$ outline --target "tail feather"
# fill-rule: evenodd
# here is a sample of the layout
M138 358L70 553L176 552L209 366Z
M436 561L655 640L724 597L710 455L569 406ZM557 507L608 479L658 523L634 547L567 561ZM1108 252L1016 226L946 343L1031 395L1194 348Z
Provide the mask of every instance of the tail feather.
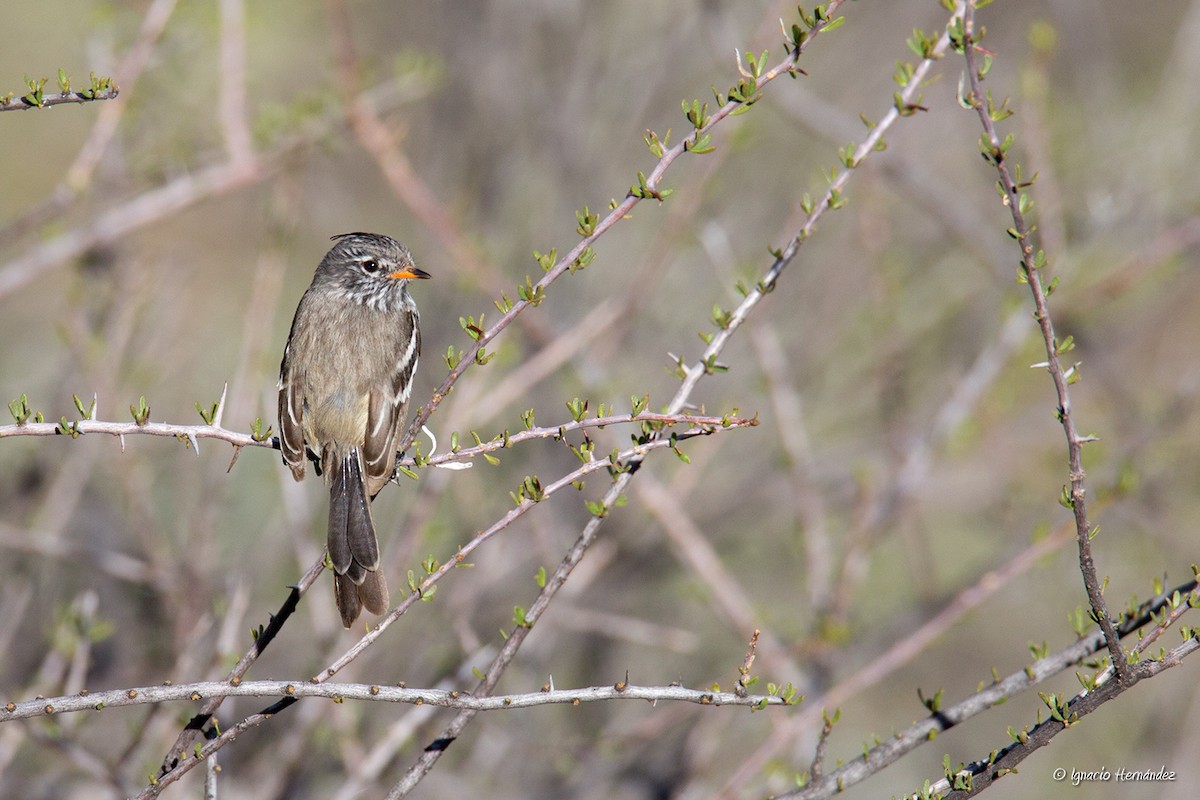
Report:
M351 627L360 614L362 606L358 596L358 587L347 576L335 574L334 581L335 599L343 625L346 629Z
M347 546L352 560L366 570L376 570L379 566L379 549L368 500L360 452L353 449L343 462L350 497L347 509L346 525L345 529Z
M336 574L343 576L352 565L352 555L349 545L348 532L349 510L352 503L351 494L353 490L348 479L348 464L351 458L347 457L341 464L336 466L331 477L327 543L328 553Z
M383 573L377 570L367 572L363 581L357 588L358 599L366 610L375 615L381 615L387 612L390 605L390 596Z
M327 547L335 573L335 596L344 627L350 628L364 606L374 614L383 614L389 606L389 595L384 577L379 570L379 549L367 496L360 452L355 449L350 451L334 469L330 487L331 497L328 530Z

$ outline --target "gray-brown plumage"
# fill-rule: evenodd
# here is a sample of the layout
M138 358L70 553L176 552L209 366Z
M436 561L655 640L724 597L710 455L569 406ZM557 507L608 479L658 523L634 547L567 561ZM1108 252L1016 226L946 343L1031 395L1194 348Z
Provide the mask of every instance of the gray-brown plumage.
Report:
M280 368L279 425L282 457L297 481L305 477L305 446L314 454L330 491L327 549L334 568L335 595L343 624L349 629L364 607L373 614L383 614L389 606L388 590L380 567L379 550L369 503L392 476L420 349L418 311L406 288L409 280L431 277L415 266L408 249L386 235L353 233L333 237L336 242L316 270L313 280L298 306Z

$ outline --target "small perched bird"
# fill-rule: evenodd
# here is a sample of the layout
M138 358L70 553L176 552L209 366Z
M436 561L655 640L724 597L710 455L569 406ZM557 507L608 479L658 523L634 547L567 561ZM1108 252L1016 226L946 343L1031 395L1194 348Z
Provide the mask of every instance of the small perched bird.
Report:
M383 614L389 606L388 586L380 568L380 553L369 503L394 474L399 441L407 422L406 412L421 347L418 310L406 287L411 279L429 279L430 275L414 265L409 249L385 235L357 232L331 237L336 242L317 267L312 283L301 298L293 320L280 369L278 413L282 458L298 482L305 476L306 447L311 451L330 491L327 548L334 570L335 597L343 625L349 629L364 607L373 614Z

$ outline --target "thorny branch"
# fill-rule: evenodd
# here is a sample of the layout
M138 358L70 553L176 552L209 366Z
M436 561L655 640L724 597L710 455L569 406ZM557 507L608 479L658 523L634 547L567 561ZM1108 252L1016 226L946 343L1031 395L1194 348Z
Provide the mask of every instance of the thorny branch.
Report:
M1048 308L1048 288L1043 284L1042 271L1046 264L1045 254L1034 246L1034 228L1026 221L1025 210L1031 207L1025 191L1031 183L1021 181L1019 167L1015 176L1009 165L1007 153L1010 143L1002 140L997 132L994 117L1003 117L981 87L987 68L979 63L979 41L983 31L975 26L975 1L967 0L964 7L962 48L970 90L963 100L976 111L983 129L985 143L984 156L997 170L1004 203L1009 209L1014 224L1009 232L1021 247L1021 273L1033 296L1036 320L1043 337L1047 359L1045 366L1052 378L1058 400L1057 416L1067 438L1070 485L1066 503L1074 514L1081 571L1094 618L1103 632L1118 679L1123 683L1130 679L1129 668L1106 603L1091 551L1091 540L1095 533L1088 520L1084 471L1082 463L1082 445L1091 439L1079 435L1073 413L1068 386L1079 365L1065 371L1059 354L1070 349L1057 338Z
M531 286L530 293L532 297L544 296L545 289L577 265L598 239L621 220L628 218L636 205L647 196L663 199L660 189L661 180L674 161L687 152L724 120L747 106L742 102L731 99L711 114L706 124L694 130L672 147L664 150L656 165L645 177L646 192L641 196L631 192L590 228L591 232L584 236ZM416 433L449 393L462 374L474 363L477 355L526 309L538 304L541 300L517 299L493 325L478 334L411 424L401 443L402 450L415 438ZM795 75L797 59L831 22L825 21L813 28L802 45L796 47L780 62L755 80L758 91L782 75ZM845 0L833 0L826 5L826 17L830 20ZM699 374L684 382L694 385ZM670 410L676 413L681 406L672 406Z
M825 775L816 777L806 786L781 796L798 800L817 800L830 797L875 774L913 750L930 741L933 736L955 726L1080 663L1107 646L1103 632L1096 631L1065 648L1003 678L998 678L990 685L955 704L937 709L887 740ZM1152 622L1167 609L1175 608L1180 597L1184 598L1196 592L1198 583L1192 580L1147 601L1138 608L1130 611L1120 628L1120 635L1127 635ZM1154 667L1152 672L1138 677L1146 677L1162 668Z
M315 680L283 681L277 680L235 681L203 681L176 685L170 684L95 692L84 691L74 695L38 699L0 706L0 722L88 711L102 711L112 708L181 701L195 702L212 697L250 697L281 698L320 697L337 701L350 700L386 702L485 711L524 708L555 704L576 704L619 699L650 701L677 701L716 706L726 705L758 708L789 705L785 699L777 695L750 695L745 693L690 689L682 686L596 686L577 689L550 689L535 692L489 696L477 696L457 690L409 688L401 685L319 682Z
M515 628L485 673L474 694L489 694L542 614L596 538L605 514L597 514L589 521L572 547L549 578L526 614L526 625ZM692 392L701 377L720 370L717 360L731 337L765 292L760 288L746 296L723 328L709 343L700 362L685 371L681 385L665 408L668 413L677 413L688 404ZM449 743L456 739L472 720L475 712L468 709L460 712L442 732L433 746L427 747L420 757L388 795L388 800L404 798L432 769ZM561 275L595 238L622 218L640 199L631 194L597 225L592 236L586 237L538 282L538 286L549 283L556 274ZM645 457L645 451L621 460L621 467L599 505L605 510L616 507ZM737 104L729 103L718 112L708 126L700 129L665 154L645 181L652 190L672 160L687 149L689 143L734 111ZM788 56L760 78L759 87L782 74L794 74L795 64L804 48L796 47ZM474 347L480 348L503 328L520 307L515 305L498 323L478 338ZM434 397L439 400L462 372L452 371ZM798 242L785 262L773 264L774 280L799 249ZM810 43L829 23L813 28L805 43ZM832 15L842 3L835 1L828 4L828 14ZM828 195L816 215L828 207L835 194ZM473 361L473 351L468 351L458 366ZM663 444L662 438L652 438L648 445Z
M756 426L758 419L728 416L721 417L683 413L657 413L644 411L633 414L616 414L573 420L554 426L530 426L514 433L505 433L471 447L455 447L445 452L434 452L418 461L412 457L398 459L399 466L443 466L462 463L529 441L551 438L561 440L570 432L631 424L669 427L686 424L692 430L703 433L718 428ZM119 437L123 449L125 436L142 435L176 438L187 443L195 453L199 455L199 439L210 439L227 442L237 449L245 447L279 448L278 438L263 434L245 433L223 427L218 418L211 423L193 425L147 421L142 423L106 421L89 418L64 422L27 422L0 426L0 438L23 436L67 436L75 438L90 434L100 434Z

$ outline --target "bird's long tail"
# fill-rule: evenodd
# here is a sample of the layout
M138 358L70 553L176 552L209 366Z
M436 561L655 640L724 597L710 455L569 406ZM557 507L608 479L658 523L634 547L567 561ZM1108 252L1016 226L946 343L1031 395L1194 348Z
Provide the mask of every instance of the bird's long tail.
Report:
M328 524L327 548L335 573L335 595L343 626L350 628L364 607L373 614L384 614L389 606L389 594L379 562L379 549L366 490L360 451L356 448L350 451L335 468L330 485L331 497Z

